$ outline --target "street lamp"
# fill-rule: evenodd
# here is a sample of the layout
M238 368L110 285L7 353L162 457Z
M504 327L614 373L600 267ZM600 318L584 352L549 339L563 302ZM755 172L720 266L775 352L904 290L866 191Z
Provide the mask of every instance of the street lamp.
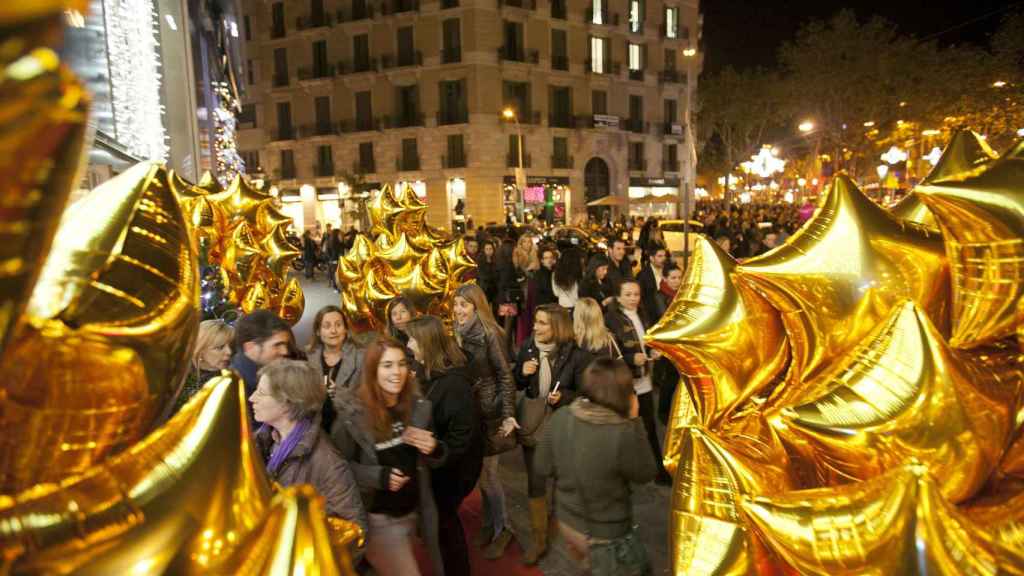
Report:
M514 121L516 127L518 139L518 168L516 174L516 180L517 196L516 200L517 208L517 218L522 219L524 210L523 201L525 182L526 181L524 168L523 155L524 142L521 128L516 111L510 107L505 107L502 112L502 115L505 119Z
M811 120L807 120L803 122L798 126L799 131L803 133L808 133L815 129L815 125Z

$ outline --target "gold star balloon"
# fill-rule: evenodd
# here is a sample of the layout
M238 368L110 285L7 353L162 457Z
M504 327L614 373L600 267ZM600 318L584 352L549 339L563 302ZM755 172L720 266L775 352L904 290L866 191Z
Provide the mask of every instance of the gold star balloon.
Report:
M946 501L924 466L912 464L896 468L876 479L833 488L803 490L775 496L742 497L742 508L759 533L784 560L801 574L829 576L885 576L898 574L912 576L1021 574L1020 566L1008 563L987 534Z
M89 98L73 75L61 62L57 52L43 43L60 34L63 22L61 8L82 3L54 2L5 2L0 9L0 23L16 22L23 18L48 16L32 23L24 22L0 32L0 103L0 257L0 353L14 332L16 322L28 301L71 190L79 180Z
M768 412L768 418L783 440L816 464L823 484L832 484L871 478L914 458L930 468L947 498L955 502L966 500L982 486L1000 459L1012 428L1018 389L1004 386L991 372L956 355L920 309L908 301L894 308L887 319L864 338L862 343L843 356L807 386L808 397L786 407Z
M1017 305L1024 292L1024 165L1024 141L1021 141L1001 158L981 165L977 168L935 180L918 187L917 191L936 217L942 230L953 277L953 328L950 342L956 348L970 348L990 343L1015 334L1018 326Z
M761 256L745 261L734 273L760 292L781 312L792 356L786 388L795 389L800 382L811 378L858 342L883 319L896 304L908 298L916 302L937 325L944 329L948 323L948 272L941 239L920 228L905 226L865 196L845 173L835 177L815 214L783 245ZM872 292L876 295L873 300L866 298Z
M662 464L670 474L674 474L679 463L684 440L688 435L688 428L700 425L699 417L685 382L685 377L681 377L671 404L669 417L665 432Z
M664 352L674 363L682 376L697 412L705 425L713 425L771 381L784 367L788 359L785 335L780 315L767 301L752 289L734 282L732 276L737 263L715 243L699 235L682 286L659 323L647 332L646 338L651 346Z

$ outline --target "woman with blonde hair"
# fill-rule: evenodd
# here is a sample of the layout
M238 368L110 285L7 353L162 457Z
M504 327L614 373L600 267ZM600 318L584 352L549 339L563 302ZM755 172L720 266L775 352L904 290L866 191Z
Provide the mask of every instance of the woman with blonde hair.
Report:
M594 358L617 358L621 357L613 335L606 327L601 306L595 299L588 297L579 299L573 311L573 329L577 345Z
M474 542L485 549L484 558L493 559L501 557L512 537L511 526L507 512L504 492L498 473L498 454L515 448L517 439L513 433L519 426L514 416L514 389L512 372L508 358L504 331L496 322L482 290L474 284L465 284L456 289L453 301L453 315L459 342L467 354L474 376L473 391L486 427L485 444L486 448L480 482L483 499L483 519L480 532Z
M530 234L523 234L519 238L513 251L513 263L516 268L524 274L530 274L539 268L540 264L536 246Z
M221 319L210 319L200 323L196 345L192 355L190 370L185 381L176 397L172 414L177 412L181 407L213 377L219 374L221 370L227 368L232 355L231 345L234 339L234 328Z

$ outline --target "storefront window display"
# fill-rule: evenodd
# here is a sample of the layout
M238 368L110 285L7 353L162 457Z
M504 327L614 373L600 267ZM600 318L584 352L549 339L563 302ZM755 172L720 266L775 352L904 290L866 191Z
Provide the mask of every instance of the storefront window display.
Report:
M679 181L675 179L632 178L628 189L629 205L629 216L653 217L665 219L671 219L678 218L679 197Z
M457 177L449 179L446 184L447 190L447 206L452 215L452 219L451 224L453 232L458 233L464 232L466 228L465 199L466 201L466 184L464 179Z
M551 177L527 176L527 184L523 193L523 223L528 223L541 220L551 224L565 224L568 211L568 201L571 195L567 177ZM506 176L505 186L506 192L506 197L515 197L514 179L510 181L510 177Z

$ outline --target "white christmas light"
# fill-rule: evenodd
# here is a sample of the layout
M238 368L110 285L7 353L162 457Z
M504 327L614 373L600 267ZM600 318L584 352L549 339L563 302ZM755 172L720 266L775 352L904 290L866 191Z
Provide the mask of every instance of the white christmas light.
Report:
M152 0L104 0L104 14L109 59L116 139L133 155L149 160L165 160L168 150L162 116L160 63L157 36L157 17Z
M942 150L936 146L931 150L929 154L924 157L931 163L932 166L936 166L942 154Z
M908 156L906 152L894 145L885 153L881 155L881 159L889 164L894 165L907 160Z
M749 173L755 174L763 178L767 178L776 173L783 171L786 163L785 160L778 158L779 151L768 146L764 146L757 155L751 157L751 160L741 164L742 168Z

